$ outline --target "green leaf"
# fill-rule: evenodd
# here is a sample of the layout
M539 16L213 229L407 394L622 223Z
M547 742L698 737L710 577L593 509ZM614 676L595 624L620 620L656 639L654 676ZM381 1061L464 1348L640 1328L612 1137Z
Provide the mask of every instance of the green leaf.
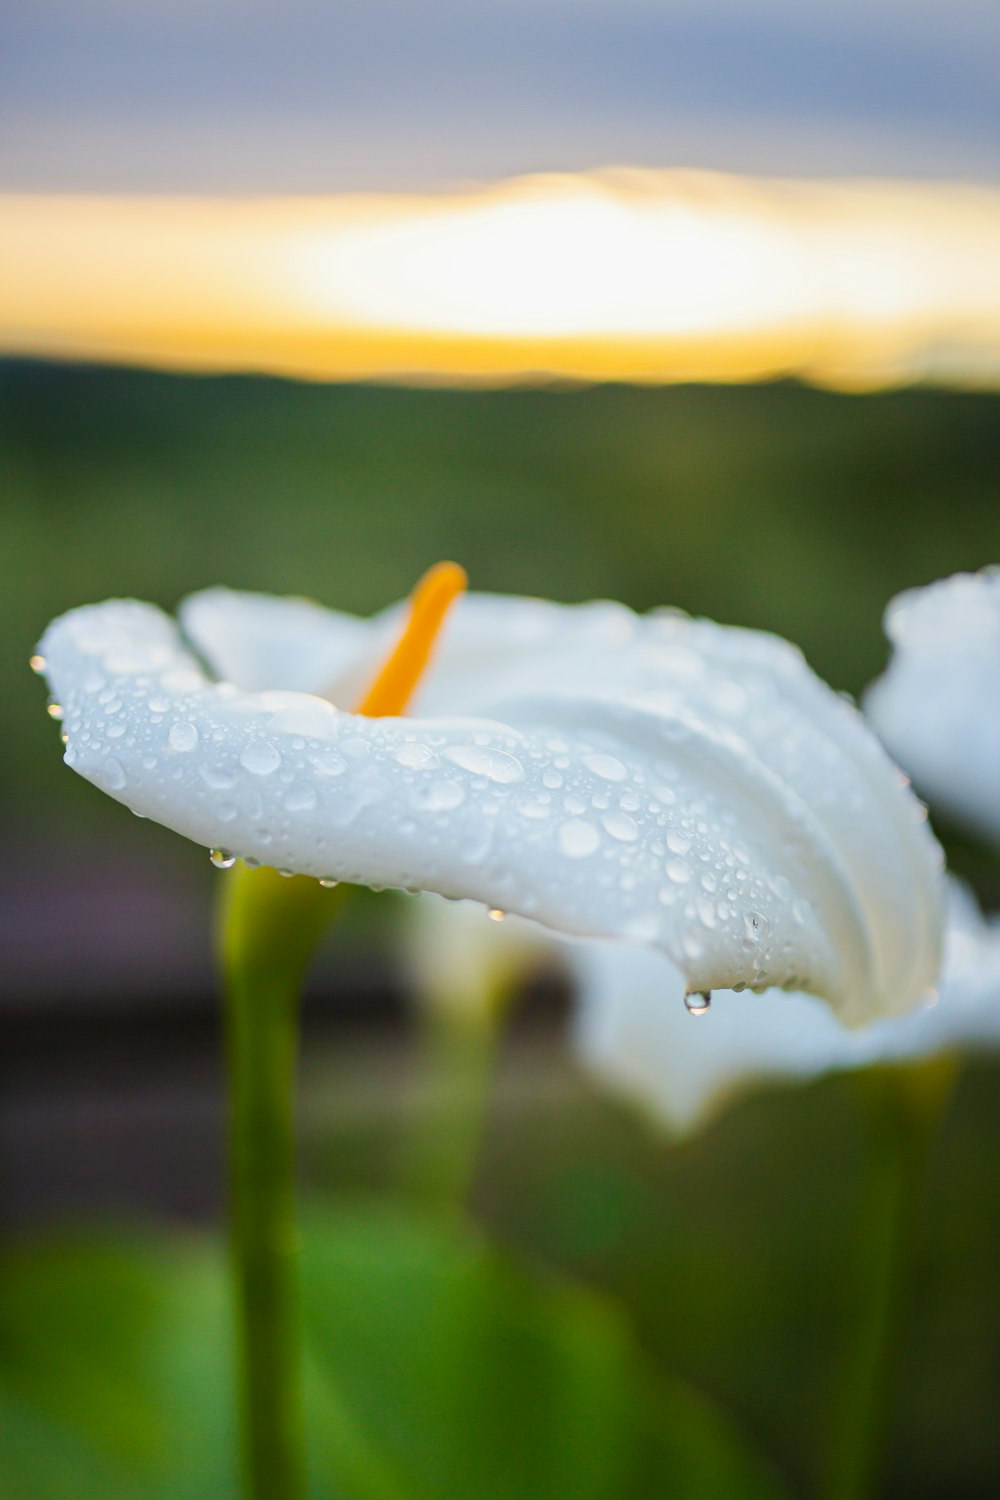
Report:
M733 1427L701 1396L651 1367L617 1307L595 1294L525 1268L492 1248L471 1230L382 1205L318 1210L308 1217L303 1258L308 1363L306 1382L313 1500L649 1500L781 1500L781 1488ZM95 1240L38 1243L0 1258L0 1495L11 1500L232 1500L236 1493L230 1300L222 1246L184 1240L125 1244Z
M691 1500L776 1500L782 1490L768 1469L712 1406L690 1389L653 1371L616 1308L591 1292L525 1271L466 1229L411 1217L385 1207L315 1216L310 1223L303 1266L311 1351L337 1397L326 1421L318 1400L312 1414L330 1478L350 1500L522 1500L528 1496L554 1500L647 1500L665 1493Z
M168 1254L149 1245L94 1241L47 1241L5 1255L0 1263L0 1494L12 1500L204 1500L226 1500L234 1494L227 1293L217 1255L181 1247Z

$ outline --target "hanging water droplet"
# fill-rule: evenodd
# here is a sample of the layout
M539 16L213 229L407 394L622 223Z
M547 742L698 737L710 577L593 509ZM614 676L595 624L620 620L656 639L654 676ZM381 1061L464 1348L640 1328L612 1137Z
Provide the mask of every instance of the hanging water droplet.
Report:
M64 712L63 707L59 704L55 702L50 702L47 706L47 712L50 718L58 721L63 719Z
M711 991L701 991L699 992L689 992L685 994L684 1002L689 1014L697 1017L707 1013L711 1004Z
M505 919L506 913L502 910L498 908L489 909L488 915L489 919L497 923L501 922Z
M45 657L36 653L29 658L29 666L32 671L37 674L41 674L45 671L47 664Z
M319 878L319 885L325 889L330 889L335 887L338 883L337 879L330 877Z
M224 849L216 848L210 849L210 858L212 863L216 868L223 869L231 869L236 862L236 856Z

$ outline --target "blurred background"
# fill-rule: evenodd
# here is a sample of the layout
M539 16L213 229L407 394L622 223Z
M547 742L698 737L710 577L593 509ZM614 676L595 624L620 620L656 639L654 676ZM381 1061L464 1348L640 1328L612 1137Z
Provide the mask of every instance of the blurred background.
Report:
M881 612L897 590L1000 560L1000 405L994 391L927 386L842 394L783 379L761 384L544 384L495 389L304 383L267 374L186 374L20 355L0 361L0 694L0 951L0 1200L9 1258L0 1308L0 1459L8 1443L10 1494L44 1500L80 1468L74 1442L97 1452L136 1371L98 1378L121 1304L170 1324L135 1268L150 1255L214 1256L223 1219L221 1033L211 951L212 901L223 879L200 850L120 807L68 772L27 659L49 618L75 605L118 594L164 605L208 584L300 594L365 614L406 593L425 566L445 555L463 561L476 588L576 600L610 596L641 609L663 604L789 636L834 687L857 694L886 661ZM345 190L436 191L516 173L632 164L821 178L856 174L998 185L1000 17L986 0L911 8L893 0L808 11L785 0L501 5L295 2L285 7L37 0L8 6L0 23L0 193L330 194ZM814 1485L837 1331L845 1311L863 1144L851 1079L751 1099L678 1148L581 1074L565 1038L572 997L551 979L524 996L500 1051L471 1193L472 1220L521 1267L613 1297L642 1353L726 1404L801 1494ZM999 1484L1000 1192L992 1165L1000 1130L996 1066L986 1059L967 1066L932 1167L885 1492L908 1497L995 1495ZM306 1007L301 1112L303 1184L318 1216L331 1195L395 1200L414 1115L436 1107L422 1089L400 934L412 901L362 894L316 966ZM193 1453L215 1453L214 1489L172 1483L172 1495L230 1493L224 1446L183 1407ZM128 1462L149 1480L97 1484L94 1494L155 1495L158 1469L138 1439ZM186 1354L175 1379L190 1392L215 1377ZM69 1320L87 1353L48 1361ZM981 896L1000 907L1000 885L976 863Z

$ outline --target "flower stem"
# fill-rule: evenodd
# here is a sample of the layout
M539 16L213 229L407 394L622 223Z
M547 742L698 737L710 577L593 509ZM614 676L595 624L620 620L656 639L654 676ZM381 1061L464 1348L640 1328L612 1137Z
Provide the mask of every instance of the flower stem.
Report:
M476 1171L498 1045L524 975L518 957L484 950L467 965L439 964L436 973L423 975L417 986L420 1001L415 1117L407 1134L402 1169L404 1194L427 1209L440 1214L462 1215Z
M957 1069L953 1058L947 1057L916 1064L867 1070L857 1078L867 1116L868 1180L859 1218L861 1233L853 1301L832 1410L832 1441L821 1491L825 1500L870 1500L878 1491L891 1413L893 1386L920 1228L921 1205L928 1160Z
M418 1115L407 1137L403 1187L408 1196L430 1210L441 1213L462 1213L475 1172L500 1025L500 1014L464 1014L432 1012L421 1017Z
M295 1217L294 1104L299 995L308 962L337 904L337 892L324 890L315 882L240 868L227 875L221 938L226 995L230 1089L230 1197L232 1262L234 1279L244 1500L301 1500L306 1491L300 1315L297 1280L297 1237Z

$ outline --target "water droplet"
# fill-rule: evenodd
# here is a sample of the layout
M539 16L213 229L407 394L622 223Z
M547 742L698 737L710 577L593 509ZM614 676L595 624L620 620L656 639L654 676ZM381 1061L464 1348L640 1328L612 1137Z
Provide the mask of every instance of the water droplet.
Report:
M171 750L177 753L186 753L194 750L197 745L199 736L196 726L188 721L180 721L171 726L168 736L168 745Z
M613 756L605 754L591 754L583 757L583 764L595 774L602 778L614 782L625 780L628 774L625 766L620 760Z
M55 702L52 702L47 705L47 712L50 718L58 721L62 719L64 711L61 705Z
M281 755L275 747L265 742L253 742L245 748L240 757L240 764L252 774L263 776L273 773L281 763Z
M744 925L747 941L753 944L759 944L762 933L762 920L758 914L754 912L744 913Z
M224 849L216 848L210 850L210 860L215 867L221 869L231 869L236 862L236 856Z
M676 830L671 830L666 837L667 846L671 852L677 855L684 855L691 849L691 838Z
M122 789L126 783L126 775L121 762L114 758L109 758L104 765L104 785L111 791Z
M332 738L336 733L338 725L337 711L333 704L318 696L288 692L273 692L265 696L265 706L271 709L273 714L269 726L272 731L323 740Z
M523 778L524 772L520 762L513 756L505 752L474 745L462 745L449 748L444 752L445 758L475 775L480 775L499 784L508 784Z
M203 764L199 767L199 774L206 784L213 790L228 790L235 786L237 779L235 775L221 767L215 765Z
M47 664L44 656L36 654L29 657L29 666L33 673L39 674L43 673L46 669Z
M319 878L319 885L325 889L332 889L339 883L335 878L329 877Z
M489 909L488 915L489 919L495 922L500 923L505 919L506 913L502 910L498 908Z
M322 776L334 777L343 774L347 768L347 762L334 751L321 750L309 755L308 760L313 769Z
M637 824L626 812L609 812L602 817L601 821L606 831L614 838L622 842L634 842L639 836L639 830Z
M570 858L582 858L593 854L600 846L600 837L597 830L594 826L582 819L572 819L562 823L559 827L557 834L559 845L563 853Z
M673 859L666 866L667 877L676 884L686 883L690 878L690 870L687 864L681 859Z
M437 756L426 744L409 742L401 745L394 751L394 759L401 765L407 768L417 770L432 770L440 764Z
M696 1017L705 1015L709 1010L711 1003L711 991L686 992L684 1002L689 1014Z

